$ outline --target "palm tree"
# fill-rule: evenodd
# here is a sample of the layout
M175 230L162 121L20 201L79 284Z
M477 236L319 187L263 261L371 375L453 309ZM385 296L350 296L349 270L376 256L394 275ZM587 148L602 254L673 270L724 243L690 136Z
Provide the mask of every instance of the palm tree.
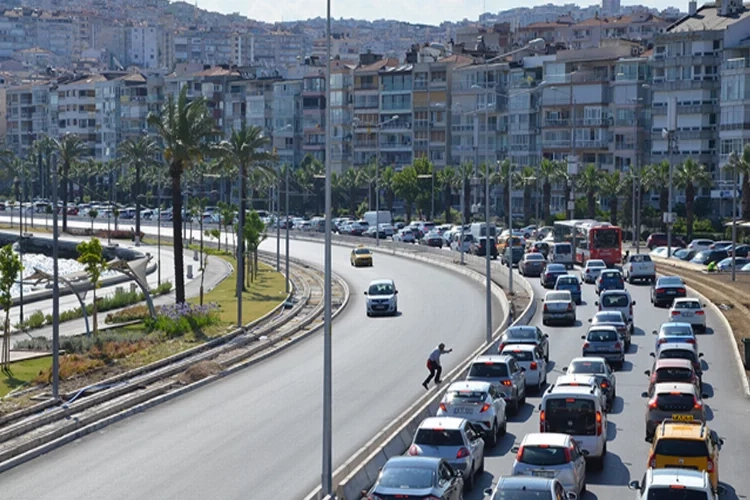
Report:
M350 215L356 214L357 208L357 199L362 183L362 179L361 170L354 168L348 168L343 174L341 178L341 185L347 199L349 206L349 211Z
M674 173L674 179L676 187L684 189L685 195L686 221L686 229L688 242L692 239L694 218L694 204L696 188L705 187L710 187L712 181L711 176L706 169L705 166L700 164L691 158L688 158L683 164L679 165Z
M559 162L554 162L558 165L553 178L553 181L563 185L563 211L567 211L567 205L570 200L574 177L569 173L568 168L567 161L566 160Z
M471 180L474 175L474 165L470 162L460 164L457 170L457 177L458 189L462 190L463 203L462 210L462 224L468 224L471 220L471 213L470 209L471 195Z
M596 208L597 196L600 190L601 184L601 172L594 164L588 164L578 176L578 187L585 192L587 203L587 216L591 219L596 219Z
M511 186L509 186L509 177L510 179L510 183L513 184L513 175L514 165L512 164L510 159L506 159L501 162L498 170L494 176L496 182L495 183L502 186L503 198L502 211L507 219L509 209L508 205L512 195Z
M537 178L542 184L542 200L541 215L543 220L547 222L550 217L551 199L551 188L552 184L558 177L558 171L561 169L560 164L554 161L544 158L540 164L537 173Z
M447 166L438 172L437 177L437 181L443 192L443 198L445 217L445 223L448 224L452 222L451 204L454 187L456 186L457 176L455 169L451 166Z
M135 203L136 212L135 215L135 231L136 235L140 235L141 225L141 193L143 188L141 175L143 170L155 161L155 158L159 151L158 145L154 139L149 136L144 136L137 139L129 139L120 144L119 149L120 156L125 165L132 167L135 175L132 193Z
M608 201L610 209L610 220L611 224L617 226L618 224L619 197L621 196L626 185L620 171L616 171L612 172L605 172L600 179L600 188L602 197L606 198Z
M48 136L44 136L39 139L35 140L32 146L32 151L42 163L43 161L40 173L40 186L39 193L42 198L47 198L46 186L50 186L49 178L51 166L51 155L56 149L54 140Z
M512 183L523 190L523 201L524 221L524 225L529 225L531 220L532 213L531 200L532 189L536 183L535 170L529 166L524 166L520 171L514 172Z
M245 238L242 233L245 228L245 215L247 208L247 180L251 169L265 172L269 175L275 175L275 171L267 164L275 158L273 154L262 149L270 142L269 138L263 136L263 129L255 126L247 126L244 122L239 130L234 129L228 141L222 141L217 148L217 153L225 162L237 165L239 169L240 185L240 199L238 219L238 247L237 264L238 268L237 277L239 289L244 290L244 256Z
M659 211L663 214L668 212L669 182L669 174L670 166L669 162L665 160L660 163L647 166L644 171L643 176L643 184L650 190L659 189ZM662 217L661 225L662 231L666 231L666 224Z
M61 167L62 187L61 185L62 216L62 231L67 232L67 207L70 182L69 178L71 166L81 158L87 151L85 144L77 134L65 134L60 139L54 140L54 145L57 152Z
M188 86L183 86L176 101L170 94L160 114L148 114L148 124L156 128L162 140L164 157L169 165L169 174L172 182L173 234L175 273L175 299L177 304L185 302L185 289L183 269L182 208L181 182L183 173L206 156L211 149L208 142L216 133L214 121L209 112L204 98L199 97L189 102L187 96Z
M393 178L394 180L395 171L392 166L387 166L381 173L379 182L380 188L383 192L385 202L388 211L392 213L395 198Z
M742 175L742 182L741 187L742 199L741 218L746 221L750 219L750 144L744 146L744 148L741 155L733 154L736 158L735 165L738 175Z

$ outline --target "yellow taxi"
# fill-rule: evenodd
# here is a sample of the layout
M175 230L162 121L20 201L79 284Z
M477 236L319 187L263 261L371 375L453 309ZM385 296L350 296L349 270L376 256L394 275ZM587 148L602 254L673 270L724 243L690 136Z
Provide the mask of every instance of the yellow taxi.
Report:
M708 428L705 423L698 421L687 422L670 420L665 420L656 429L651 448L647 466L654 469L675 468L690 469L707 472L714 490L719 487L719 474L718 470L719 452L723 442L716 433Z
M373 261L372 252L362 244L351 250L350 259L350 264L355 267L366 266L370 267L373 266Z

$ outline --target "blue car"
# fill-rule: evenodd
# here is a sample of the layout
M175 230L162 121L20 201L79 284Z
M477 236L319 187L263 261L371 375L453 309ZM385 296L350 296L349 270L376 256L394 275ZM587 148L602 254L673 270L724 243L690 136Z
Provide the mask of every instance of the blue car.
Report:
M717 263L717 267L719 271L731 271L732 267L732 257L727 257ZM741 257L737 256L739 257L735 257L735 263L737 271L747 264L750 263L750 258Z
M567 274L566 275L562 275L557 278L554 289L561 291L569 291L573 299L577 305L581 305L582 297L580 282L576 276Z
M610 290L625 290L625 285L623 277L619 270L614 270L608 269L602 271L596 281L595 284L596 293L599 294L603 291Z

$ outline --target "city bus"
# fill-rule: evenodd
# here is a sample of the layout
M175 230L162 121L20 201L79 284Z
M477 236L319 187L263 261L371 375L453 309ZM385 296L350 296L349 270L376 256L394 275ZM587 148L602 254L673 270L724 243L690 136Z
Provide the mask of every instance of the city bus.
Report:
M601 259L610 267L620 263L622 258L622 231L620 227L604 222L588 219L574 220L555 221L554 226L554 232L555 242L569 242L573 245L575 262L584 266L587 260L594 259Z

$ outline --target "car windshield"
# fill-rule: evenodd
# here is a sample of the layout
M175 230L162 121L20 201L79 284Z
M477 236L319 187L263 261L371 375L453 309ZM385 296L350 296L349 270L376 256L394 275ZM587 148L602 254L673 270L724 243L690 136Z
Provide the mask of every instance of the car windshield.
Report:
M687 412L693 409L695 402L693 394L666 392L668 393L659 393L657 397L657 405L660 410L667 411Z
M519 462L531 465L545 466L560 465L567 463L566 454L566 448L553 446L523 446L521 449L522 453Z
M601 228L593 230L593 249L604 249L619 248L620 244L619 229L609 228L604 229Z
M611 271L607 272L602 272L601 275L602 279L618 279L622 276L621 275L618 271Z
M688 325L683 326L681 325L662 325L660 335L662 336L677 337L693 337L694 335L692 328Z
M571 363L568 369L567 374L582 374L602 374L606 372L605 368L603 363L599 361L576 361Z
M560 285L571 285L578 286L578 282L577 278L573 277L562 277L558 279L557 284Z
M545 302L554 301L572 301L571 297L570 292L551 292L546 294Z
M696 357L694 352L690 350L684 349L661 349L659 353L659 359L686 359L696 363Z
M532 361L534 360L532 351L513 349L506 349L502 352L513 357L518 361Z
M624 294L603 294L600 300L603 307L608 307L623 308L629 306L629 299L628 295Z
M470 377L492 378L507 377L508 375L508 369L505 363L482 362L472 363L469 373Z
M528 261L543 261L544 259L543 255L539 253L531 253L525 255L525 260Z
M376 295L374 296L383 295L392 295L394 292L394 288L392 284L386 283L376 284L370 285L368 292L368 295Z
M587 268L605 268L606 266L607 265L603 262L605 261L597 260L589 260L586 265Z
M688 368L659 368L656 373L656 383L669 382L689 382L692 378L692 370Z
M555 246L555 253L560 254L571 254L572 252L571 245L569 244L559 244Z
M378 480L377 485L383 488L414 489L421 489L430 488L435 485L435 471L427 468L413 467L390 467L386 466L383 470Z
M674 303L673 308L675 309L696 310L701 308L700 302L694 301L680 301Z
M708 500L708 497L706 493L698 490L678 489L667 486L651 486L648 490L648 495L646 500Z
M604 313L597 313L594 318L594 321L598 323L607 322L615 323L619 323L624 322L621 313L617 312L606 312Z
M596 431L596 408L593 400L572 397L566 398L560 397L558 398L549 398L546 403L545 410L546 432L557 432L574 435L595 435Z
M547 266L547 272L550 273L567 273L567 271L564 265L560 264L551 264Z
M355 252L355 254L360 255L369 255L371 252L367 249L356 249Z
M587 339L588 341L597 342L613 342L618 340L618 333L612 330L606 330L602 329L600 330L592 330L588 332Z
M708 457L709 453L705 440L684 439L660 438L657 442L654 450L656 454L668 456L691 457Z
M497 490L491 500L552 500L552 493L546 490L507 490Z
M508 339L534 340L536 340L536 330L528 328L512 328L507 330L506 335Z
M681 278L677 277L664 277L659 279L657 283L657 287L662 286L684 286L683 282L682 282Z
M639 254L640 255L634 255L630 257L630 261L633 262L638 263L647 262L651 262L651 258L647 255L643 255Z
M460 430L454 429L436 429L422 428L417 431L417 433L413 444L432 446L463 446L464 442Z

